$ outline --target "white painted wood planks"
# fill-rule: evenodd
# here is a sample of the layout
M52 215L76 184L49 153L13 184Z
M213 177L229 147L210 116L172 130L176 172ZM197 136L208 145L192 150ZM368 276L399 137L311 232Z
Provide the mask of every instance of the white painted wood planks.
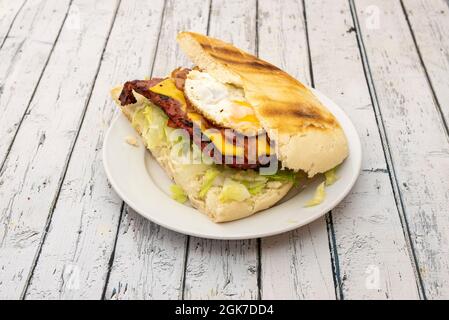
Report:
M53 215L49 231L28 289L26 299L73 299L98 299L102 297L110 266L109 262L114 251L114 246L123 202L115 193L106 178L103 166L101 153L104 136L113 116L118 110L109 93L112 87L130 79L146 77L152 64L158 38L164 0L143 3L137 0L127 0L121 2L103 57L100 68L81 129L69 164Z
M312 65L316 87L330 97L341 106L353 121L361 137L363 152L362 173L349 196L332 211L333 229L339 265L342 299L415 299L419 297L412 262L407 250L407 242L403 232L400 218L394 198L381 141L358 47L356 34L348 0L315 0L307 2L306 8Z
M425 0L404 0L403 6L408 19L420 54L435 95L438 105L445 118L447 128L449 121L449 23L449 9L448 2L444 0L435 0L431 1Z
M0 190L0 217L2 225L0 232L0 278L0 297L11 298L18 298L22 296L29 276L43 240L65 170L93 85L104 46L114 19L117 2L99 1L94 7L88 0L77 0L72 3L70 14L79 14L80 23L72 26L65 24L63 28L34 95L29 108L0 174L1 185ZM45 2L46 14L57 11L62 2L51 1L55 8ZM29 45L41 44L34 40Z
M0 3L0 48L1 48L9 33L12 28L16 18L19 13L23 7L26 1L25 0L13 1L5 0L1 0Z
M0 96L0 142L0 166L3 165L18 128L34 94L36 87L40 80L61 29L69 8L70 0L52 1L30 1L24 5L15 18L7 37L2 44L0 52Z
M417 260L419 273L426 298L432 299L449 297L449 256L444 248L449 247L449 220L447 214L449 203L449 195L447 191L447 176L449 176L449 151L448 138L418 55L408 26L399 1L379 0L360 0L354 2L359 19L361 33L378 105L379 120L383 121L382 128L385 132L386 142L391 163L393 180L399 193L398 200L405 213L406 221L404 227L409 229L414 252Z

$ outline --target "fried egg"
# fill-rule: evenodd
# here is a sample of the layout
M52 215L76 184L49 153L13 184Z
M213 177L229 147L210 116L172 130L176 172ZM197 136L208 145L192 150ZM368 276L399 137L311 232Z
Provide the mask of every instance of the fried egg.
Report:
M230 128L246 135L255 135L263 130L263 128L257 118L251 105L245 97L243 90L232 85L222 83L217 80L207 73L196 70L191 70L188 75L185 84L185 94L198 112L212 122L223 127Z

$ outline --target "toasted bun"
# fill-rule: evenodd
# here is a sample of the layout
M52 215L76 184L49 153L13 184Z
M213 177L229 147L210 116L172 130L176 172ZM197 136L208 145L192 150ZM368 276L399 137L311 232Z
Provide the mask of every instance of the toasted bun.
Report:
M243 218L270 207L283 198L292 187L292 183L288 182L280 183L281 182L268 183L266 188L258 194L240 202L233 202L223 203L219 201L220 187L211 187L205 199L200 199L197 195L201 187L202 183L201 179L208 167L200 164L185 165L176 163L171 160L170 155L171 148L168 144L164 146L156 148L150 148L146 146L153 156L164 169L171 179L184 190L192 205L200 211L204 213L214 222L225 222ZM136 93L137 102L134 104L122 106L118 100L122 87L120 86L111 90L111 96L131 123L135 112L149 101L142 96ZM140 128L136 127L137 132L142 135Z
M226 42L199 34L190 32L180 32L177 38L180 46L192 61L196 65L210 74L216 79L224 83L230 83L243 88L247 99L253 106L257 117L271 138L278 146L277 157L282 162L282 166L296 171L303 170L311 177L318 173L324 172L340 164L348 156L348 149L346 137L337 120L322 104L308 88L288 74L275 66L241 50Z

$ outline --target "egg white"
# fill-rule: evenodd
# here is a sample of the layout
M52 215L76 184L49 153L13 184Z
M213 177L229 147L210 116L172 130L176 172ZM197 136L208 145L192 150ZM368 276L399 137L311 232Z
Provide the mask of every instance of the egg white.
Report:
M220 82L207 73L196 70L191 70L188 75L185 84L185 94L197 111L209 120L220 126L233 129L246 135L254 135L263 130L263 128L255 116L253 109L246 99L242 89L228 84L224 84Z

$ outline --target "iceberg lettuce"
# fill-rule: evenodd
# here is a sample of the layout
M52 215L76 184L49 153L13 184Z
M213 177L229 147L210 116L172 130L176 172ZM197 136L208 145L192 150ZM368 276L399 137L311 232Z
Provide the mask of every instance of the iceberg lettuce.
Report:
M204 176L202 185L199 193L199 197L203 200L209 190L212 186L216 177L220 174L220 171L213 167L209 169L208 169L205 174Z
M334 183L338 180L338 176L336 174L336 168L334 168L326 172L325 173L325 185L328 186L332 185Z
M185 203L187 201L187 197L183 189L179 186L175 184L170 186L171 197L175 200L181 203Z
M247 188L246 189L245 185L232 179L228 178L226 178L224 182L222 190L219 196L219 199L221 202L242 201L249 198L251 195Z
M302 174L289 170L279 170L279 171L272 175L268 175L264 176L266 177L271 181L290 182L294 184L298 184L298 179L301 175Z
M325 197L325 182L322 182L317 188L315 191L314 197L306 203L305 207L310 207L315 206L323 202L323 201Z
M164 112L159 108L151 104L147 104L143 107L136 111L133 117L132 122L132 126L139 128L142 133L142 136L146 143L149 148L164 146L167 142L167 137L165 131L167 126L167 122L168 118Z

